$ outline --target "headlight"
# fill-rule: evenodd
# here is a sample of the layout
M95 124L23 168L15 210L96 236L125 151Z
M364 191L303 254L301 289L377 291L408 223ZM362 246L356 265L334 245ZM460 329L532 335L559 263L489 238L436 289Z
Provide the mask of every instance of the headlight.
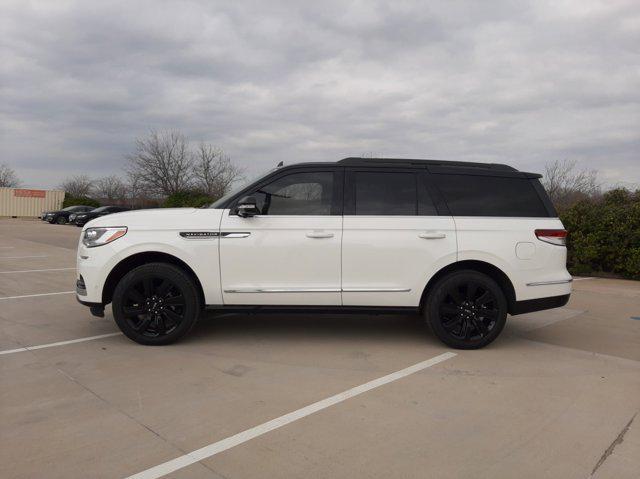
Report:
M76 217L76 215L75 214L71 214L69 217L69 221L73 221Z
M85 246L90 247L95 247L107 244L123 236L127 233L127 227L93 227L85 230L84 232L82 241Z

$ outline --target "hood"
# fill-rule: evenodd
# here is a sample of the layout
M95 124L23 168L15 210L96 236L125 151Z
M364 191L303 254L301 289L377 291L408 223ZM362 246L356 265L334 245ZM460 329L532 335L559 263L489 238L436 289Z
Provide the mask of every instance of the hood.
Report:
M93 219L86 224L86 227L113 226L126 226L132 230L140 229L142 230L157 229L168 230L186 228L184 227L193 228L218 228L222 210L211 209L187 208L156 208L158 209L137 210L110 214Z

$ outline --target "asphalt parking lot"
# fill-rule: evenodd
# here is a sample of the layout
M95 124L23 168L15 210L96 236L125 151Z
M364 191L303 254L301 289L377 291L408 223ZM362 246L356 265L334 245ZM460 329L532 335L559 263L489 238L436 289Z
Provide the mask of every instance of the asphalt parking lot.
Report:
M0 218L0 478L124 478L138 473L140 478L390 477L487 478L639 478L640 470L640 319L640 289L640 282L579 277L568 307L510 318L501 338L481 351L450 351L425 330L414 316L347 316L207 315L182 343L165 347L142 347L119 335L108 308L105 319L95 318L74 299L75 251L80 228Z

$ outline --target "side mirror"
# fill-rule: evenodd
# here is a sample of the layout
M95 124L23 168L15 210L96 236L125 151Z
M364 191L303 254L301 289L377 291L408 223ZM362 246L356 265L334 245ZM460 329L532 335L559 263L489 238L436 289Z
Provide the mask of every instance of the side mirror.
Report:
M238 201L236 208L236 212L238 216L245 218L254 216L260 214L257 204L256 198L252 196L245 196Z

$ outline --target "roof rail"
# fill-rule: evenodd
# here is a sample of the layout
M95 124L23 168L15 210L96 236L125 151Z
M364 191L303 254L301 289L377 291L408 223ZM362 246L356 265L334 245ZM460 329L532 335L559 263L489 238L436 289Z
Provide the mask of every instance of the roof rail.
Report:
M519 171L509 165L493 163L466 162L456 161L447 161L428 159L411 159L389 158L375 158L349 157L338 161L337 163L343 165L355 165L359 166L376 164L377 165L391 165L395 166L408 165L425 165L455 167L478 168L505 171Z

